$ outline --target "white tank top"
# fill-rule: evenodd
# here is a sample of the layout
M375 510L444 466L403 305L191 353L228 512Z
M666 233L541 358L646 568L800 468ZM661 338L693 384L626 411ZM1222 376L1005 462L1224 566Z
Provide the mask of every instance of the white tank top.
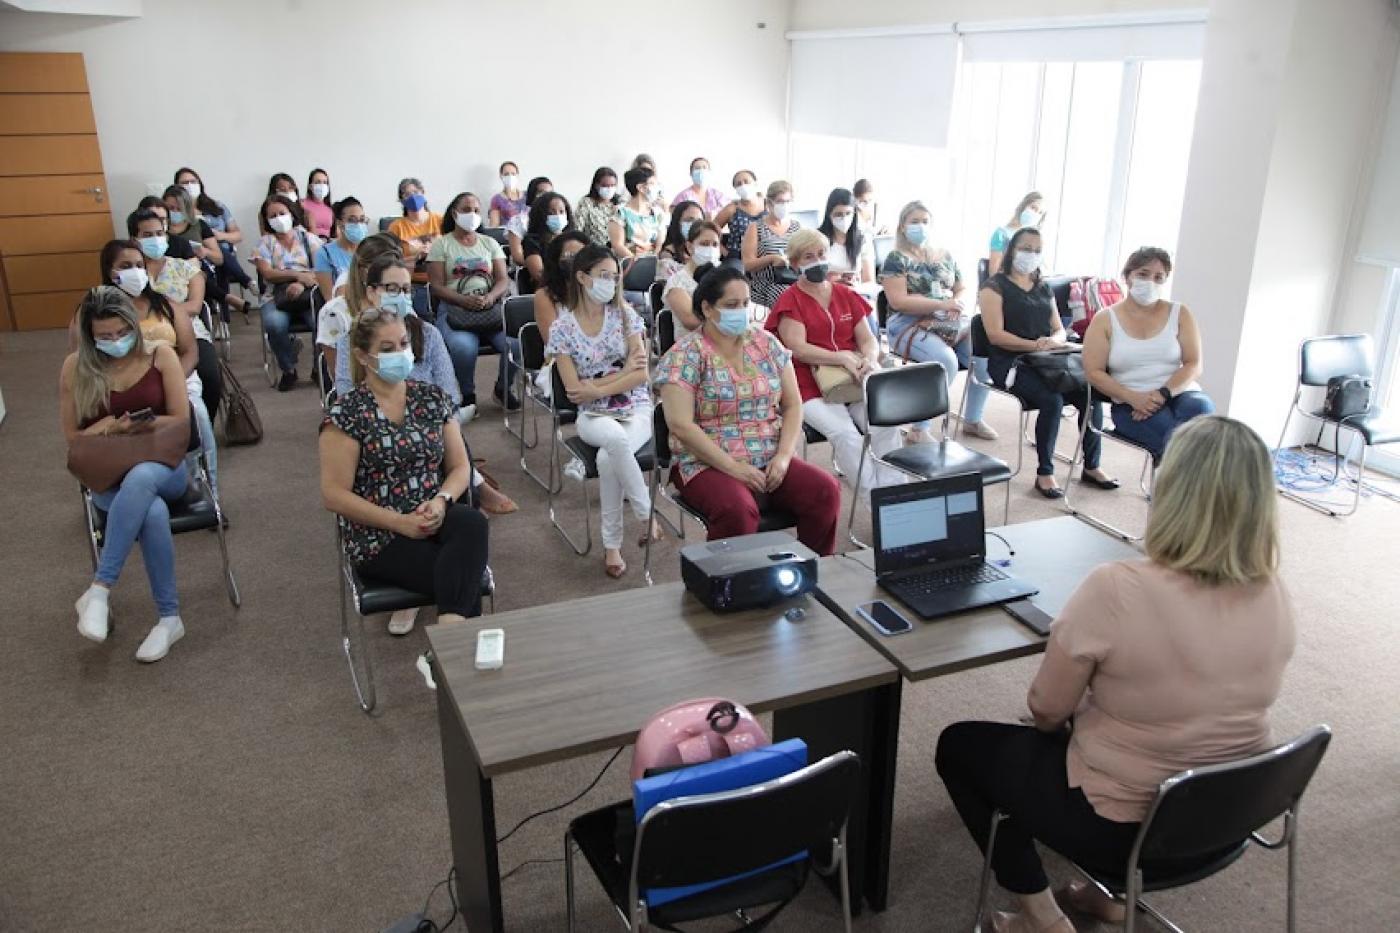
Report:
M1165 325L1159 333L1148 339L1134 338L1126 332L1113 309L1108 310L1112 326L1107 372L1122 386L1137 391L1150 391L1165 385L1181 366L1182 356L1179 338L1179 303L1172 302ZM1197 386L1193 383L1180 391L1193 390Z

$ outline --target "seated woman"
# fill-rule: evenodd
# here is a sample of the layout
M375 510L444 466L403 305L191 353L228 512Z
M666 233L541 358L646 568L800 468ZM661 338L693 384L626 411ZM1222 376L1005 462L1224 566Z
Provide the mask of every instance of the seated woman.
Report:
M750 170L740 170L733 175L732 182L736 196L714 216L714 221L725 235L723 247L727 257L733 257L736 263L741 255L743 243L748 226L766 216L767 208L762 189L758 185L756 175Z
M627 567L620 551L624 530L624 500L630 501L635 517L645 522L651 514L647 478L634 456L652 437L652 407L647 385L648 356L644 326L639 316L622 302L620 266L607 249L589 245L574 257L568 284L568 307L561 310L550 328L545 352L557 368L569 400L578 406L577 432L580 439L599 449L596 462L600 480L600 532L604 549L604 570L609 577L620 578Z
M299 205L301 197L295 180L288 173L276 173L269 177L267 192L267 197L284 197L292 203Z
M658 253L655 281L666 282L685 264L688 255L687 251L688 235L696 223L708 220L706 212L696 202L685 202L674 210Z
M432 297L439 302L437 325L450 351L465 405L476 405L475 368L482 340L489 341L501 357L493 396L509 411L519 407L511 386L511 368L505 360L513 341L504 334L502 303L510 288L504 251L495 239L478 234L482 222L481 201L469 191L453 197L442 223L443 235L435 240L427 256L428 278Z
M525 260L523 249L523 239L526 235L530 216L530 210L539 197L554 190L552 183L547 177L540 176L531 179L526 188L525 199L525 210L516 214L503 225L507 236L506 251L512 263L516 266L525 266Z
M821 224L817 228L827 239L830 245L828 257L830 275L838 281L863 293L876 291L873 241L859 222L854 194L848 189L838 188L830 192Z
M1271 746L1268 710L1279 695L1283 673L1295 647L1295 618L1290 599L1277 574L1278 534L1273 470L1266 446L1246 424L1222 417L1204 417L1182 427L1168 449L1157 479L1145 543L1147 558L1101 564L1082 583L1057 617L1027 700L1035 727L987 722L957 722L943 731L937 746L936 767L970 835L984 848L994 810L1008 815L998 828L992 863L999 885L1018 896L1021 913L993 916L996 931L1073 931L1057 903L1034 845L1036 839L1091 871L1120 874L1150 803L1163 779L1180 771L1249 757ZM1065 892L1075 910L1117 925L1123 921L1123 907L1082 881Z
M348 293L353 291L358 295L356 308L369 306L364 297L364 282L366 270L378 257L389 254L402 258L399 240L391 234L385 232L368 235L353 248L347 270L337 276L331 287L330 298L319 310L315 341L322 349L328 374L332 377L334 391L338 392L350 388L348 372L348 359L344 364L346 368L342 370L342 358L348 351L348 336L352 321ZM340 385L338 373L345 372L346 384ZM453 376L454 393L460 394Z
M300 202L309 230L324 240L331 236L334 231L334 219L333 204L328 173L324 169L314 168L308 176L308 196Z
M281 194L267 198L260 209L260 226L262 234L254 254L254 261L263 282L272 286L272 295L265 299L261 311L263 329L281 372L281 377L276 387L281 392L290 391L297 382L296 364L299 348L289 332L294 319L306 330L314 332L316 323L313 313L313 291L317 286L314 263L322 241L306 229L298 203Z
M172 238L182 238L190 243L192 257L215 268L223 264L224 257L212 230L198 215L194 206L194 200L183 187L172 185L166 188L162 195L162 201L167 210L167 233Z
M573 226L573 215L566 198L554 192L548 192L537 197L529 212L527 231L521 242L521 247L525 268L530 277L530 281L536 285L544 280L543 253L552 240Z
M1086 375L1096 389L1113 400L1111 411L1116 433L1151 450L1155 462L1160 460L1174 431L1190 419L1215 412L1213 401L1201 390L1197 381L1202 369L1200 336L1192 313L1182 304L1161 299L1160 293L1173 267L1168 253L1161 248L1143 247L1131 254L1122 270L1129 297L1096 315L1085 333L1083 359Z
M775 180L767 189L766 210L762 217L747 226L742 243L742 257L744 269L752 279L754 300L761 308L757 316L762 317L776 302L790 282L780 279L779 269L785 275L787 271L786 253L788 238L801 227L800 223L789 215L793 197L792 186L787 181Z
M79 435L120 435L147 432L173 424L187 427L189 415L184 369L174 349L161 343L148 350L141 339L140 319L129 297L116 287L102 285L87 292L78 309L78 346L63 362L60 385L60 413L63 432L69 444ZM184 461L173 468L155 460L137 463L109 490L92 490L93 502L107 514L102 550L93 582L76 602L79 634L91 640L104 643L109 633L108 598L132 549L138 540L159 619L136 651L137 661L158 662L185 632L180 616L168 503L177 501L185 494L189 477ZM144 410L155 415L148 420L131 416Z
M859 471L861 479L859 494L865 496L872 487L894 485L908 481L901 472L877 464L868 455L862 470L861 457L865 432L870 434L870 455L882 456L902 445L899 427L867 427L864 401L848 403L827 401L818 380L818 369L844 370L849 380L860 386L867 375L878 368L879 343L869 328L868 303L851 288L829 279L828 242L817 230L802 229L789 238L787 255L790 265L802 275L795 285L785 290L765 322L765 329L775 333L791 353L801 396L803 420L830 440L836 465L853 484Z
M928 241L931 215L921 202L913 201L904 207L897 222L895 249L887 256L880 275L889 309L887 327L891 351L914 362L938 362L944 367L951 392L960 363L970 367L979 380L986 381L985 362L971 356L968 303L963 297L966 288L959 268L947 250L934 247ZM989 391L975 379L968 389L966 409L963 413L963 433L986 439L997 439L997 433L982 420ZM920 435L928 434L923 425Z
M337 282L347 274L357 246L369 235L369 218L361 203L353 197L348 197L333 204L333 225L336 236L323 244L316 254L313 265L319 291L328 299L334 297Z
M324 507L337 514L348 557L363 575L434 599L440 623L455 623L480 614L482 578L488 555L488 524L484 515L469 503L472 467L451 400L437 386L407 379L413 367L411 338L399 313L368 309L357 317L350 338L354 389L337 397L327 412L320 434L321 488ZM394 634L406 634L412 623L393 629ZM398 482L383 482L385 476L394 476Z
M1066 347L1065 332L1049 286L1040 280L1039 267L1042 242L1038 230L1028 227L1018 231L1008 242L1001 270L986 283L978 299L991 350L988 366L990 378L1038 411L1035 434L1038 463L1035 489L1044 497L1054 499L1064 496L1055 479L1053 460L1063 407L1069 403L1078 408L1080 425L1088 414L1083 391L1064 396L1052 390L1029 365L1018 365L1022 354ZM1103 489L1116 489L1120 485L1100 470L1101 437L1092 430L1085 437L1082 481ZM1092 404L1092 426L1100 429L1102 421L1101 405Z
M405 258L415 265L415 282L426 283L426 256L432 244L441 234L442 215L432 212L429 208L422 183L417 178L407 177L398 182L397 196L404 215L392 221L388 231L400 241ZM419 309L421 313L426 313L426 306Z
M617 190L618 177L615 171L605 166L597 169L593 176L588 193L579 199L575 207L576 225L594 245L607 246L611 241L611 225L622 199Z
M542 340L547 342L554 321L568 306L568 284L572 276L573 262L580 251L590 244L586 236L578 230L567 230L551 240L544 253L541 268L543 278L541 286L533 295L533 305L535 318ZM551 383L546 379L543 386L548 387Z
M721 250L721 237L719 228L711 221L701 220L692 224L687 233L683 249L680 254L686 260L667 280L662 290L663 305L673 313L677 325L687 331L694 331L702 325L693 309L692 296L697 286L696 277L699 268L719 265Z
M729 198L721 189L710 187L711 169L709 161L704 157L695 157L690 164L691 185L681 190L670 203L673 209L688 201L700 205L707 218L715 215L728 203Z
M1041 228L1047 216L1043 195L1037 191L1031 191L1023 197L1014 210L1008 223L995 229L989 241L988 268L988 277L992 276L1001 268L1002 260L1011 237L1023 227Z
M251 290L253 286L252 279L240 264L235 248L243 241L242 231L228 206L208 193L198 173L190 167L181 167L174 175L173 182L185 189L194 201L199 216L210 228L223 256L223 263L218 266L225 292L231 283L236 283L246 290ZM231 296L230 304L235 310L248 311L243 307L241 298Z
M518 167L513 162L508 161L502 163L499 169L499 174L502 190L491 197L488 212L488 226L495 228L502 227L517 215L526 211L528 207L520 185L520 176Z
M653 206L655 178L653 171L644 167L630 169L624 176L624 184L630 196L628 200L620 205L609 223L609 237L614 254L620 259L628 260L656 254L661 242L662 230L661 214Z
M841 497L840 487L832 475L795 457L801 430L801 397L789 352L769 331L748 327L753 312L748 282L741 271L727 266L702 270L692 303L704 326L680 338L659 362L654 380L671 436L672 476L683 500L705 515L709 540L757 532L760 498L797 516L797 537L807 546L822 555L834 554Z
M852 189L856 202L861 224L871 236L883 236L889 233L888 226L880 221L878 215L878 203L872 182L865 178L856 181Z

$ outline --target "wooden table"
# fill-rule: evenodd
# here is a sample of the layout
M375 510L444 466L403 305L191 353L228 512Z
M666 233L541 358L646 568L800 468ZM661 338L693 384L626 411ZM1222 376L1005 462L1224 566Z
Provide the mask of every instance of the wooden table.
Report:
M447 799L459 898L469 928L477 933L504 930L492 782L501 775L631 743L652 713L681 700L706 696L729 697L756 712L774 711L773 740L799 736L807 741L812 760L848 747L862 758L862 785L847 833L853 906L863 899L878 911L886 902L901 680L895 668L814 598L802 597L769 609L719 615L708 610L677 583L569 601L426 629L434 655ZM473 667L477 632L494 626L505 629L505 662L499 671L478 671ZM784 611L801 607L806 617L789 621Z
M873 569L874 553L866 550L821 559L818 574L818 599L893 662L910 681L935 677L1043 651L1045 640L995 605L933 620L922 620L916 612L877 585ZM1040 588L1032 602L1051 616L1057 615L1075 589L1094 567L1105 562L1143 557L1139 550L1070 516L1066 516L996 528L1007 544L988 538L988 559L1006 559L1009 546L1015 553L1006 571ZM890 603L914 624L914 630L898 636L885 636L855 614L855 607L879 599Z

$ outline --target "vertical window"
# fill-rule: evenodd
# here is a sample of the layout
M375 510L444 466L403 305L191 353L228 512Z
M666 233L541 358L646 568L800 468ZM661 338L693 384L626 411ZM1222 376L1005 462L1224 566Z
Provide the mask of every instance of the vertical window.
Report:
M1143 63L1136 105L1121 238L1116 251L1120 260L1141 245L1159 246L1175 253L1201 70L1199 61L1152 61Z

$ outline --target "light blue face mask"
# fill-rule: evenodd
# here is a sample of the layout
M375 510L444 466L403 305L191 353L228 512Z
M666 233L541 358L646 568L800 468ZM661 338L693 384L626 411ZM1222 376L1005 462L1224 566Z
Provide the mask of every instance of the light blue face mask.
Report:
M715 323L720 332L728 336L741 336L748 328L750 317L750 311L747 306L740 308L720 308L718 318Z
M162 258L168 250L168 238L162 235L139 238L138 243L143 254L148 258L153 260Z
M928 234L928 225L921 223L911 223L906 226L906 236L910 243L917 246L923 245L927 238Z
M379 304L380 309L389 311L402 318L415 313L410 295L406 293L401 293L397 295L393 295L386 293L381 293Z
M135 345L136 337L135 333L129 333L115 340L94 340L95 346L101 352L113 358L122 358L129 354Z
M184 212L178 211L172 211L169 215L169 221L171 225L177 226L182 225L186 222L187 216Z
M556 234L562 231L567 224L568 219L566 215L552 214L547 216L546 221L546 225L551 232Z
M407 379L414 365L415 361L411 348L398 351L381 353L376 356L378 367L376 371L379 377L390 384L397 384Z
M369 230L368 222L350 222L345 225L345 236L348 241L354 244L358 244L368 236Z
M694 222L689 220L685 220L680 222L680 231L683 238L688 238L689 234Z

